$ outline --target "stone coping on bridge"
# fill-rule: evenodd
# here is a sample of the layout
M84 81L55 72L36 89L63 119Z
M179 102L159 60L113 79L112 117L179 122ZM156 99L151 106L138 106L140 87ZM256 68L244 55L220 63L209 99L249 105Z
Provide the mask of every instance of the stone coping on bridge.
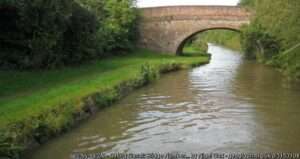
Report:
M180 8L185 7L201 7L205 8L206 7L211 8L215 7L216 8L220 7L224 8L222 7L233 8L243 8L243 7L236 5L237 6L227 5L168 5L164 6L159 6L143 7L138 7L138 9L144 9L159 8L169 8L182 7Z
M142 17L142 20L148 21L151 20L162 20L160 19L169 20L176 20L189 19L193 20L198 18L198 20L200 16L202 19L215 18L221 17L222 18L230 18L234 17L240 20L243 19L249 19L251 13L247 11L243 8L235 6L162 6L158 7L140 8L141 13Z

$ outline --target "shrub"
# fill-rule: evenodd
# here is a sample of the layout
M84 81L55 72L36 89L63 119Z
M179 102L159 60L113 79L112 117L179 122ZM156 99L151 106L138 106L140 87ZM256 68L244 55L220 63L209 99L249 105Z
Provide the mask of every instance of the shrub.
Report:
M280 50L280 42L277 38L273 36L260 26L256 24L245 27L242 32L242 37L241 39L242 47L245 53L246 58L251 59L256 59L262 61L269 60L274 56L278 54Z
M73 13L71 17L67 26L66 32L64 33L63 46L63 50L64 58L63 60L65 64L74 64L94 58L97 56L97 43L96 34L98 25L97 24L97 20L95 15L77 4L75 4L73 8Z
M145 84L149 83L154 80L158 78L159 78L159 73L158 69L154 68L153 66L147 63L141 66L141 70L140 73L143 80L144 85Z
M111 0L99 1L89 0L91 1L83 0L78 0L80 4L90 9L97 17L99 26L97 32L98 50L100 50L101 55L104 56L110 55L112 54L123 53L133 48L133 46L137 36L137 11L134 7L135 1L131 0Z
M80 0L74 1L62 0L58 1L52 0L5 0L0 2L0 68L12 69L36 69L53 68L66 65L79 64L85 61L122 51L126 51L132 47L136 36L136 12L133 6L133 1L129 0L114 0L98 1L90 0L82 2Z
M40 68L49 67L58 63L63 56L61 53L61 39L63 38L63 34L66 29L66 21L71 14L70 10L72 3L65 3L62 1L53 1L33 0L35 1L27 0L22 0L8 3L1 7L1 8L5 7L12 11L0 18L4 28L8 28L11 24L13 28L9 30L10 34L16 35L12 37L7 34L1 29L1 44L2 55L0 65L6 67L10 67L23 69L28 68ZM13 15L13 19L6 21L10 18L6 15Z

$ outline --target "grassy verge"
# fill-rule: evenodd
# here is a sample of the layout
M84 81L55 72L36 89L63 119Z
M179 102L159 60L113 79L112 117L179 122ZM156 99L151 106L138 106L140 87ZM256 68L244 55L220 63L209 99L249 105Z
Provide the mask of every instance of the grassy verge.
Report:
M240 34L236 32L225 30L212 30L210 31L204 32L196 36L191 43L192 46L196 47L201 48L205 51L209 48L207 48L207 43L212 43L216 44L221 45L234 50L241 51L240 36Z
M202 56L200 55L206 56L208 55L207 50L207 48L204 49L190 45L186 46L183 48L183 54L181 55L186 56Z
M219 43L216 43L222 45L231 49L234 50L241 52L242 52L242 49L240 41L240 37L239 36L236 36L232 37L232 38L225 41L223 41Z
M300 44L297 44L297 45L278 55L268 62L267 63L267 64L272 65L276 67L281 69L284 74L293 79L300 79Z
M178 57L176 56L155 54L145 50L138 50L130 55L122 57L114 57L107 59L96 61L77 67L73 67L56 70L26 72L4 71L0 71L0 157L4 155L14 158L18 158L19 153L31 147L41 144L50 138L66 131L80 121L95 113L99 109L110 105L115 101L121 98L129 92L152 81L158 77L160 73L164 73L170 71L202 64L209 62L209 56Z

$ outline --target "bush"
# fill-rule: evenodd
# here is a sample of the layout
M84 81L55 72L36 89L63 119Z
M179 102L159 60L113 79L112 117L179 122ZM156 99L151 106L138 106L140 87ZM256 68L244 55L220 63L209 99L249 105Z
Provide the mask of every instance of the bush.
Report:
M155 67L151 65L147 63L141 66L141 68L140 73L143 80L143 83L146 84L150 83L152 81L157 79L158 77L159 79L159 72L157 68L153 68Z
M136 13L131 0L116 0L96 1L92 0L81 3L80 0L76 1L62 0L58 1L52 0L18 0L13 1L5 0L0 2L0 68L12 69L37 69L52 68L74 64L79 64L85 61L106 55L110 55L114 51L125 51L131 48L136 37L135 33Z
M83 0L79 0L80 4L88 8L97 16L99 27L97 32L98 48L102 54L102 56L105 56L113 54L123 53L133 48L133 46L137 36L137 11L134 7L134 0L112 0L98 1L90 0L92 1Z
M0 65L10 67L23 69L26 68L32 68L36 67L40 68L49 67L56 64L62 56L61 54L61 40L66 29L66 21L70 14L71 3L63 3L63 1L52 3L50 1L36 0L33 1L29 0L20 0L6 5L7 8L12 8L15 10L13 14L17 17L8 25L14 25L14 29L9 30L10 33L16 35L15 37L5 36L1 29L1 37L2 47L6 47L1 53L4 57L1 58ZM5 15L0 21L6 23Z
M245 27L242 32L242 36L241 41L243 50L245 53L246 58L251 59L256 59L262 61L270 60L273 56L277 55L280 51L280 42L277 38L273 36L260 26L256 24Z
M66 64L74 64L91 59L97 57L97 41L96 36L97 28L98 28L96 16L92 13L77 4L73 6L73 13L67 25L67 29L65 33L64 32L63 47L63 51L64 57L63 62Z
M284 73L292 77L299 78L300 78L300 44L297 44L291 48L281 53L273 58L270 62L270 64L274 66L282 69Z

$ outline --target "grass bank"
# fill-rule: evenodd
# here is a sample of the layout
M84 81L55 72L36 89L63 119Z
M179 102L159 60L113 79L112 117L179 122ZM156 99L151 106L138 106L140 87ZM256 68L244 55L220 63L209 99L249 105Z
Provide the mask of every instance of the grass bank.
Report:
M240 35L241 34L233 31L223 30L210 30L212 31L207 31L199 34L192 38L190 42L190 46L197 47L195 48L200 48L206 52L208 48L207 45L207 43L213 43L224 46L231 49L239 51L241 51Z
M0 157L5 156L13 158L18 158L20 153L27 149L37 146L45 142L49 139L62 133L68 130L79 122L85 119L100 109L110 105L115 101L121 98L134 89L142 86L158 78L159 74L179 69L186 68L203 64L208 63L210 57L201 55L188 57L182 57L167 55L156 54L152 52L144 50L139 50L129 55L122 57L112 57L107 59L96 61L77 67L69 67L58 70L40 71L25 72L7 71L0 71Z
M272 58L267 64L274 66L281 69L284 74L293 79L300 79L300 43L296 45L282 53Z
M190 45L186 46L183 48L183 50L182 56L202 56L200 55L205 56L209 56L208 52L207 54L208 49L207 48L203 48L197 47Z

